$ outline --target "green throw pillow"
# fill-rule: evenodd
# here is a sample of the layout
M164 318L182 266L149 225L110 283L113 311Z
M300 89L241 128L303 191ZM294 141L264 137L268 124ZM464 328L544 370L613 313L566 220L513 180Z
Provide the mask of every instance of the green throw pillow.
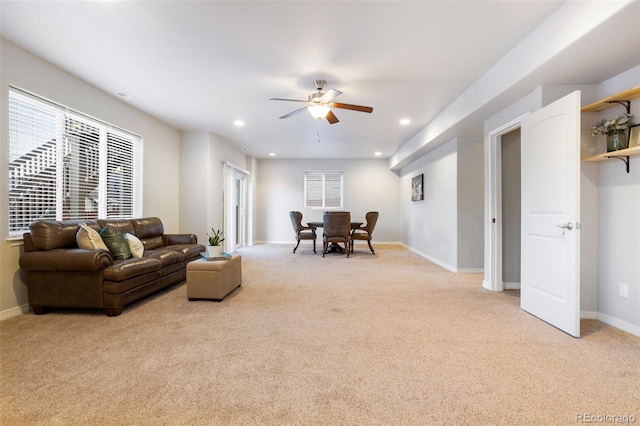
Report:
M127 259L133 256L132 255L128 243L123 234L114 227L110 225L106 225L100 232L100 235L108 248L114 259Z

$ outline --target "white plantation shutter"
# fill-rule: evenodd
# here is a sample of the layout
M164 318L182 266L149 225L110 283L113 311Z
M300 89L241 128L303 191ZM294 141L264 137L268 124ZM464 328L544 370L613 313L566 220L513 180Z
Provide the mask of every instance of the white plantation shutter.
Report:
M325 171L313 172L305 172L304 188L305 200L304 208L322 208L339 209L343 207L343 172L329 172Z
M324 175L325 179L325 189L324 191L325 203L324 207L329 208L342 208L342 180L343 178L342 173L327 173Z
M141 215L141 210L137 207L142 205L141 153L142 145L137 143L131 136L110 130L107 135L106 188L106 217L111 219L136 217Z
M125 218L140 217L142 210L142 142L140 137L115 128L107 124L11 87L9 97L9 235L15 237L28 230L29 224L40 219L63 220L90 220L100 218Z
M45 104L37 105L28 97L11 92L9 98L9 175L8 179L9 189L9 232L13 232L26 230L31 222L38 219L55 219L57 206L56 200L57 184L57 141L61 140L62 134L58 111Z
M316 207L318 208L323 207L323 174L321 173L305 172L305 186L304 190L305 196L305 208L311 208Z
M100 166L99 161L100 155L101 129L77 117L65 116L65 124L62 179L63 183L62 206L62 220L98 219L98 213Z

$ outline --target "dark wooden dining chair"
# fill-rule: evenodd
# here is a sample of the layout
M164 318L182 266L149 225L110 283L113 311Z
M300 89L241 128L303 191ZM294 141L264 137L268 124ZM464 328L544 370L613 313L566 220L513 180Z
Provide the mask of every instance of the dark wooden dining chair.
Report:
M368 244L370 250L372 254L375 254L374 250L371 244L372 234L378 219L379 213L377 212L367 212L365 217L366 219L366 225L358 228L354 228L351 233L350 249L353 254L354 247L354 240L366 240Z
M348 258L350 253L349 246L351 229L350 222L350 212L324 212L323 217L323 258L328 250L329 243L334 244L344 243L345 251Z
M295 253L299 245L301 240L313 240L313 250L316 254L316 231L314 227L311 227L302 225L302 213L298 211L290 211L289 213L293 228L296 235L297 243L292 252Z

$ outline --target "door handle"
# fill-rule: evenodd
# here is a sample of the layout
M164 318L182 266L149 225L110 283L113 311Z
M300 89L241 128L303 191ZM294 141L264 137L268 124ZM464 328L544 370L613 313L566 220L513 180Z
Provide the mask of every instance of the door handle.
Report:
M566 230L572 230L573 228L573 224L570 222L566 222L568 223L562 223L555 226L562 229L562 234L564 237Z

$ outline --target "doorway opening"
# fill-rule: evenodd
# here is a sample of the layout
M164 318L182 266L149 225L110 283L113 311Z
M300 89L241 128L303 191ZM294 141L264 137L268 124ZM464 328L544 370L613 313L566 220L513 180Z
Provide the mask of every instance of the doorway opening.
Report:
M520 127L500 136L501 165L501 221L497 222L502 229L502 272L501 280L503 284L503 290L520 290L521 252L521 148Z
M520 124L524 115L496 129L488 135L490 147L489 164L487 165L490 171L489 194L490 201L489 224L488 271L484 285L488 289L493 291L520 290L521 238L521 175Z

